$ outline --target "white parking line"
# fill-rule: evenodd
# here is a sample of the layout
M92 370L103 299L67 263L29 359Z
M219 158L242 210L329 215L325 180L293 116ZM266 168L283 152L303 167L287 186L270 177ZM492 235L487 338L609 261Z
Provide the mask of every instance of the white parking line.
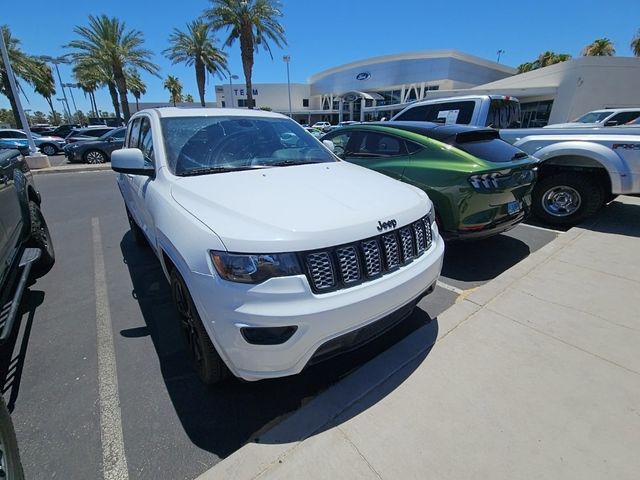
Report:
M94 255L97 335L99 404L103 466L103 479L108 480L128 480L128 471L124 447L120 403L118 390L117 371L111 320L109 305L99 220L95 216L92 220L92 228Z
M566 232L560 231L562 230L557 230L550 228L543 227L524 223L520 223L520 225L527 227L544 231L552 232L560 234Z
M463 290L451 285L449 285L439 280L438 280L436 284L437 286L460 295L464 293L464 290Z

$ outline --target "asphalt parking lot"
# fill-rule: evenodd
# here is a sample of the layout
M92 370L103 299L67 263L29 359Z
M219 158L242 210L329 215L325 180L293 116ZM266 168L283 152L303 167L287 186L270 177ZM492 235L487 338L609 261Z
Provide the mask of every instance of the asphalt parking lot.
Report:
M295 410L372 357L437 316L470 290L495 277L556 237L558 233L538 226L522 225L504 235L480 242L448 245L443 274L435 292L423 300L413 315L390 333L362 349L308 369L296 377L248 384L231 379L213 388L204 388L188 366L169 289L155 256L147 249L137 247L130 234L113 172L102 172L44 175L36 178L56 249L57 262L52 272L30 287L13 352L3 352L5 398L9 398L27 478L89 479L103 477L103 446L109 441L101 427L99 409L100 384L98 373L98 327L96 321L106 307L111 319L121 413L123 445L130 479L194 478ZM98 288L97 263L103 263L104 292Z

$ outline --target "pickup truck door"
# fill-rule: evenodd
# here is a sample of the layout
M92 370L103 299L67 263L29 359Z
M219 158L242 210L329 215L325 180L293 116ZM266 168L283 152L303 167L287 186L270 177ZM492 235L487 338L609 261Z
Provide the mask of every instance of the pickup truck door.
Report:
M347 161L382 173L392 178L400 180L409 161L407 148L404 139L386 133L369 130L351 129L347 131L339 132L326 138L334 142L335 152L339 157Z
M147 200L149 191L153 186L154 179L151 177L140 175L132 175L129 179L135 204L136 214L136 220L153 246L156 242L155 227L155 223L150 211ZM152 131L150 121L148 117L141 117L140 133L138 147L143 153L145 158L145 162L149 165L155 166L155 162Z
M0 153L0 271L0 277L4 273L4 269L11 263L16 252L16 248L19 244L18 238L21 234L23 223L22 212L18 193L15 188L14 175L14 170L20 167L21 156L17 151L9 150Z
M118 184L128 209L134 219L138 223L139 214L137 211L137 205L134 192L135 188L132 183L135 176L128 174L120 174L118 180ZM140 118L135 118L130 124L127 130L125 145L128 148L138 148L141 120Z

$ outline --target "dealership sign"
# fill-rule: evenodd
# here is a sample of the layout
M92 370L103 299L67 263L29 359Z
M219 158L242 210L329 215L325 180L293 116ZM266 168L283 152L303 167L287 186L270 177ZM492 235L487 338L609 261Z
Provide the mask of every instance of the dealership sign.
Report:
M371 77L371 73L369 72L361 72L356 75L356 79L361 81L369 79Z

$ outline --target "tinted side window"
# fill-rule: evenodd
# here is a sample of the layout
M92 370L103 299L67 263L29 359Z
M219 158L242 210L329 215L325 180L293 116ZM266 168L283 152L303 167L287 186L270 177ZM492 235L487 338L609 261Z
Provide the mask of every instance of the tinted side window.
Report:
M0 138L19 138L16 134L16 132L8 131L3 131L1 132L0 133Z
M408 110L394 120L409 121L422 121L462 124L469 124L472 118L475 106L475 101L458 101L454 102L448 102L436 104L417 106Z
M419 152L419 151L423 150L424 147L416 143L407 140L406 142L405 140L405 147L409 155Z
M153 141L151 127L149 119L145 117L142 119L140 131L140 136L139 147L142 151L145 156L145 160L151 163L155 162L154 161L154 156Z
M138 143L140 131L141 118L137 118L130 125L128 134L127 139L127 148L138 148Z
M611 117L608 121L616 121L618 125L623 125L639 117L640 115L640 111L635 111L633 112L623 112L615 115Z
M403 140L393 136L376 132L362 132L357 146L353 151L353 156L372 157L388 157L404 155L406 154L405 146Z
M332 141L334 145L334 153L342 159L347 151L347 146L351 137L354 132L352 131L348 131L337 134L331 136L331 135L324 137L328 140Z

